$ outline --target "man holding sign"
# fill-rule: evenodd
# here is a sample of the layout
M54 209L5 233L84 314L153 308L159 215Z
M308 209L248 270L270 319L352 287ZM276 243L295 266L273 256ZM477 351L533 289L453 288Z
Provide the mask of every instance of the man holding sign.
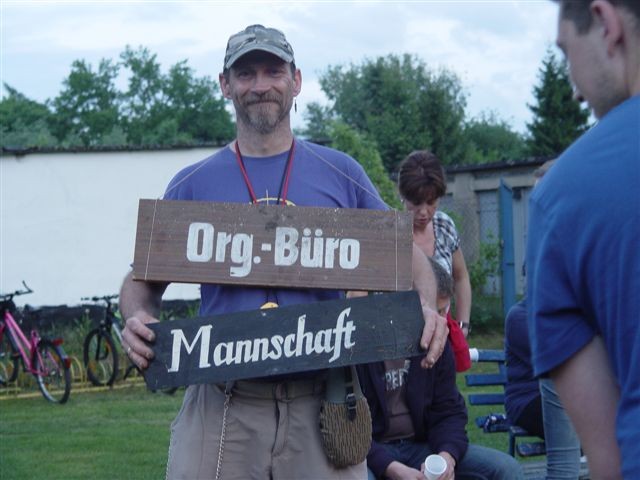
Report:
M181 171L171 182L165 194L166 200L182 200L344 208L387 209L362 167L346 154L294 138L290 124L290 110L301 89L301 72L296 68L292 48L280 30L253 25L229 38L222 72L219 78L223 95L233 101L237 122L237 139L214 155ZM167 474L169 478L306 478L365 478L365 463L339 470L332 466L323 452L318 423L318 412L325 387L323 371L311 371L282 376L235 382L233 386L207 384L189 386L180 412L172 425ZM333 290L265 288L202 284L200 315L215 315L259 309L264 306L283 306L311 303L341 298L341 292ZM135 281L130 273L122 286L120 307L126 322L122 342L130 358L143 370L153 358L153 352L146 342L153 342L154 334L146 325L157 320L166 283ZM427 351L421 366L430 369L443 351L447 334L446 321L434 311L436 290L433 274L425 256L414 247L413 266L414 286L420 294L425 325L420 345Z

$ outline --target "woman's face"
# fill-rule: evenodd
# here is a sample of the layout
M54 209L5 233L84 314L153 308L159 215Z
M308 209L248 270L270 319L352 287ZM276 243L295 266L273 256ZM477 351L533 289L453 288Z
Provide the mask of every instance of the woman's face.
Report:
M439 204L439 197L430 202L424 202L419 204L415 204L405 199L403 202L407 211L412 212L413 214L413 224L415 229L423 229L431 222Z

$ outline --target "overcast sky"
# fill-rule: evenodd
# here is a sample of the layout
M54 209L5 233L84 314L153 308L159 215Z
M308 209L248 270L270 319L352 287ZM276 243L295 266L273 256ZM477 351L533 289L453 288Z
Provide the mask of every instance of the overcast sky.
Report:
M322 2L300 1L292 2L134 1L1 1L1 79L30 98L43 101L58 94L74 60L85 59L95 67L102 58L117 59L126 45L147 47L157 55L164 71L184 58L198 75L218 78L228 37L251 23L260 23L283 30L292 45L303 76L303 88L298 100L298 113L293 115L294 126L302 127L305 104L311 101L327 102L316 79L330 65L361 63L363 59L390 54L414 53L433 68L445 67L457 73L468 96L468 113L471 117L490 109L521 133L532 116L526 104L533 101L532 92L545 51L554 44L557 6L549 0L396 1Z

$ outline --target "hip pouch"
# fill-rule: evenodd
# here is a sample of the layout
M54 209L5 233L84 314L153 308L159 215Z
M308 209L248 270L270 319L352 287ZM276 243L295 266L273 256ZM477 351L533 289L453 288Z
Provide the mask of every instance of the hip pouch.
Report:
M326 396L321 405L319 420L323 448L328 459L336 468L343 468L361 463L365 460L371 445L372 431L371 415L367 401L361 390L355 366L342 367L328 370Z

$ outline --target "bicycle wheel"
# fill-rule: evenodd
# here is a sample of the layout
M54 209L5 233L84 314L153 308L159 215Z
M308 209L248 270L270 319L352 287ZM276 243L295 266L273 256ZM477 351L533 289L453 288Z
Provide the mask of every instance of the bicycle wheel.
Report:
M89 381L96 386L102 386L106 385L111 386L114 382L118 373L118 353L116 349L114 341L110 334L100 328L96 328L90 332L85 339L83 354L83 359Z
M1 385L15 381L18 375L19 363L19 355L10 336L10 332L6 329L3 333L0 345L0 385Z
M71 385L71 374L69 366L65 364L63 359L65 356L60 346L56 345L48 339L44 339L39 342L36 353L34 353L33 360L38 385L44 397L51 402L63 404L67 401L70 393Z

